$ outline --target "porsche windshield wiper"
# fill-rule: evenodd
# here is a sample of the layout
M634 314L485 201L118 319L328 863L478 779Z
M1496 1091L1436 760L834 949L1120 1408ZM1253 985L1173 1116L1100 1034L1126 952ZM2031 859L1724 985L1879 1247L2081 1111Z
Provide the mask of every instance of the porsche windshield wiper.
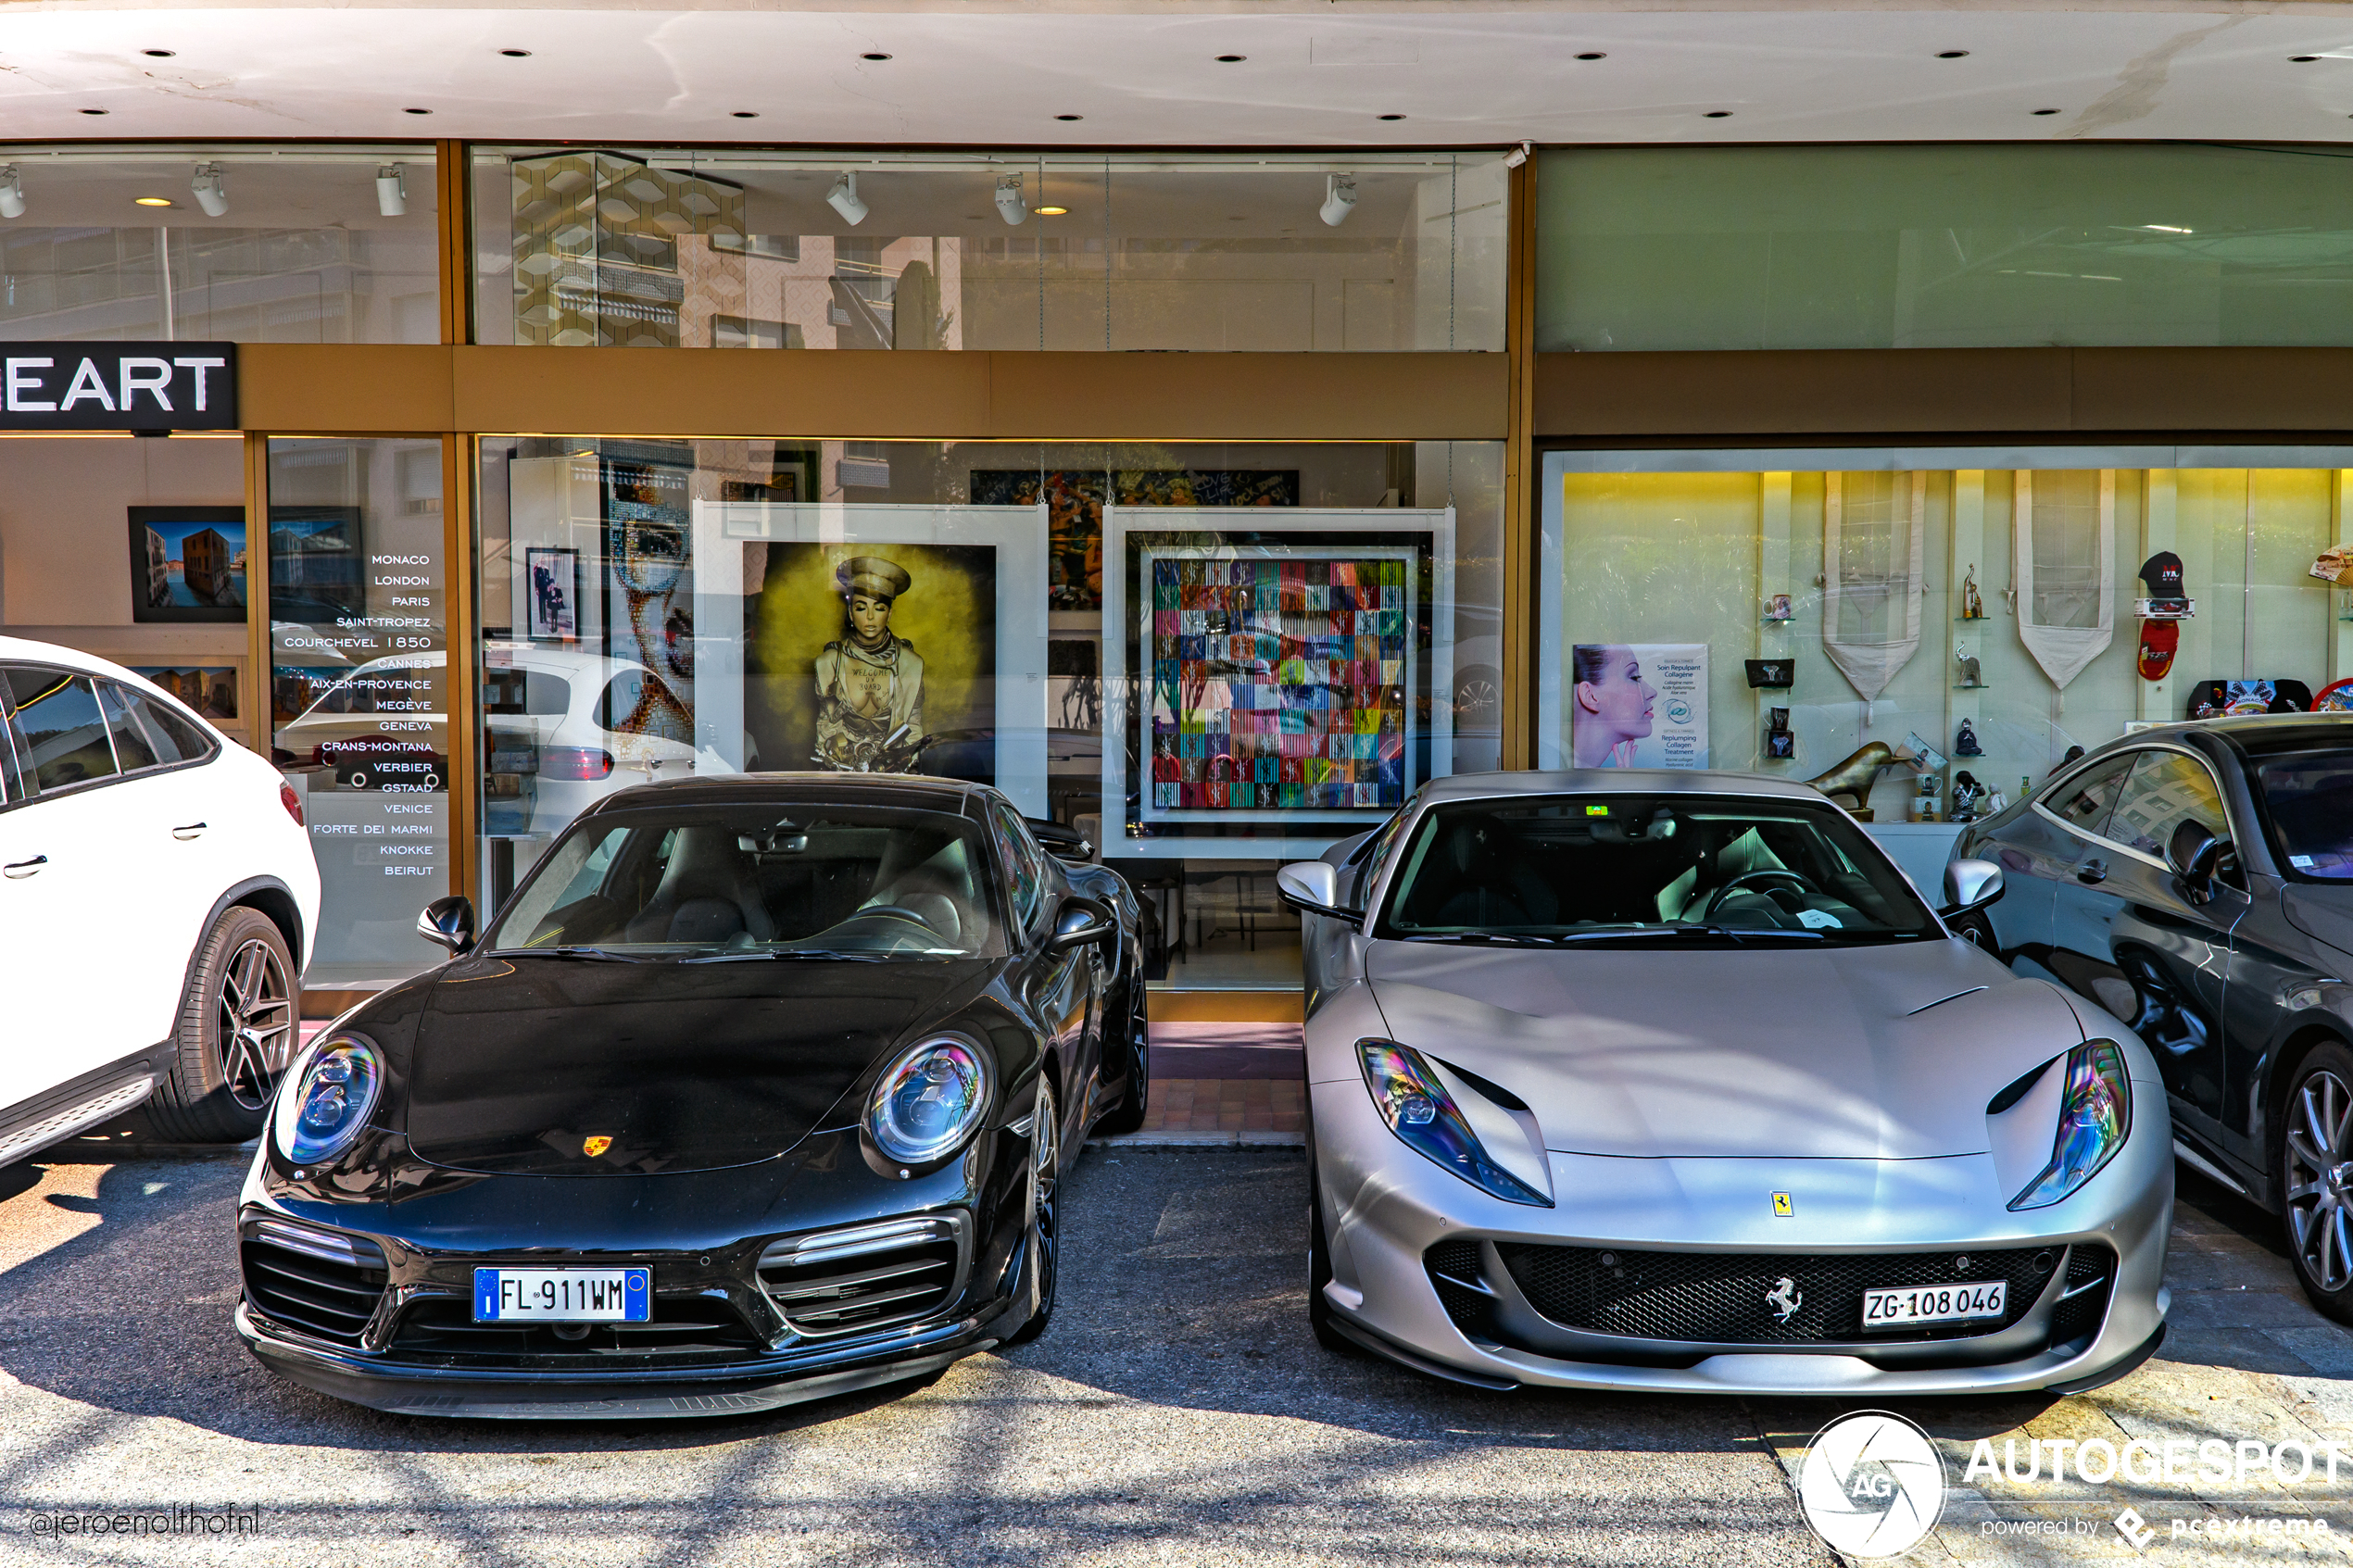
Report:
M888 961L887 955L869 952L807 948L736 949L681 960L682 964L701 964L756 960L809 960L875 962Z
M628 953L593 946L561 946L543 948L502 949L500 955L510 952L522 956L542 956L607 961L638 963L653 961L651 956Z

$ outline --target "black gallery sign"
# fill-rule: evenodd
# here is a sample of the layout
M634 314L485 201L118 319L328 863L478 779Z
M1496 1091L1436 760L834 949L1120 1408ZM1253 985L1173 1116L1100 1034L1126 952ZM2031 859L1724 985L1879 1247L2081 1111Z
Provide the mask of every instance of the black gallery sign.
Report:
M75 343L0 343L0 430L30 432L234 430L238 428L234 344L161 342Z

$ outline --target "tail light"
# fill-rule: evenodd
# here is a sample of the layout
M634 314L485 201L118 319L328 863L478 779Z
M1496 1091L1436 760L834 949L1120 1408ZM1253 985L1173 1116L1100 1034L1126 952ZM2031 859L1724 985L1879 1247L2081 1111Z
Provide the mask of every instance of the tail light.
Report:
M594 747L551 746L542 748L540 756L540 776L547 779L596 782L603 780L612 772L616 762L609 752Z
M305 825L304 817L300 799L291 784L282 779L279 796L281 804L297 826Z

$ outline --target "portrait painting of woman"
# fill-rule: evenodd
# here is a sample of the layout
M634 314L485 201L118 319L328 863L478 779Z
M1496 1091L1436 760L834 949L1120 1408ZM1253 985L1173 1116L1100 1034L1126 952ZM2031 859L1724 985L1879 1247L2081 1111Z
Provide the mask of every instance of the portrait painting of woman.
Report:
M813 661L818 703L815 758L822 766L843 771L897 771L922 745L924 665L912 642L894 633L890 625L893 604L913 585L911 574L895 562L879 556L859 556L843 561L835 573L845 608L844 636L827 643Z

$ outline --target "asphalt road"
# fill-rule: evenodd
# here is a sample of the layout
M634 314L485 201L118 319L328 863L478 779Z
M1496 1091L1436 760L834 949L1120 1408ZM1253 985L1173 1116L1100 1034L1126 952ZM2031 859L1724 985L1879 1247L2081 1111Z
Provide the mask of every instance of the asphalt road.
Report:
M0 1173L0 1562L463 1565L904 1563L1826 1563L1833 1561L1801 1523L1788 1477L1810 1432L1844 1408L1809 1401L1666 1400L1470 1391L1318 1349L1302 1320L1303 1161L1296 1150L1093 1148L1066 1189L1068 1248L1063 1306L1047 1336L1016 1352L973 1357L934 1380L753 1418L616 1424L467 1423L379 1416L276 1382L244 1352L228 1326L237 1282L226 1240L242 1165L222 1160L30 1163ZM2101 1430L2270 1437L2290 1429L2352 1439L2353 1338L2305 1310L2257 1223L2208 1189L2177 1229L2177 1348L2121 1384L2087 1397L1905 1407L1942 1439L1957 1484L1944 1524L1916 1560L2012 1562L2133 1555L2105 1524L2127 1499L2162 1528L2165 1512L2327 1511L2328 1497L2231 1502L2174 1491L1957 1484L1975 1436ZM35 1514L151 1510L176 1504L204 1512L258 1507L257 1535L130 1540L35 1537ZM2077 1516L2108 1534L2027 1542L1989 1533L1987 1520ZM2286 1555L2336 1557L2353 1534L2353 1468L2336 1536ZM2210 1562L2246 1559L2159 1537L2148 1556Z

